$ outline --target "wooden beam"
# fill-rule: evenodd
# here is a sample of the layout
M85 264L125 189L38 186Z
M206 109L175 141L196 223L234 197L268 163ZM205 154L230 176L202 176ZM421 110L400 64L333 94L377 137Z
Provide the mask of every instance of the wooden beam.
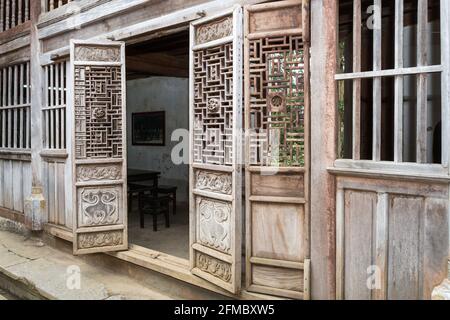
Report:
M184 67L180 67L175 63L170 63L164 59L158 60L154 59L154 60L141 59L137 57L127 57L126 61L126 65L127 69L136 72L143 72L154 75L181 77L185 78L189 76L188 66Z

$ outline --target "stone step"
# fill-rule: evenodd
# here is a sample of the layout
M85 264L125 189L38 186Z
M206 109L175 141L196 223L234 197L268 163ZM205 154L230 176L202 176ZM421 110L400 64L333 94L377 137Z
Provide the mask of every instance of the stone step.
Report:
M164 293L142 285L130 277L125 276L100 267L86 263L83 259L74 256L46 245L38 238L28 238L22 235L0 229L0 287L4 291L9 292L21 299L90 300L104 300L113 299L126 300L130 299L137 300L149 300L174 299Z

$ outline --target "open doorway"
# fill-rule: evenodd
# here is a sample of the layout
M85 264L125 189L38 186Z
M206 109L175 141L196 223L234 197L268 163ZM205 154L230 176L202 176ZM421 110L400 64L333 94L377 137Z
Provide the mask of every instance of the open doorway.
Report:
M127 81L127 105L128 173L129 207L128 218L130 243L185 259L189 259L189 164L175 165L171 158L172 149L179 141L171 142L171 134L178 129L189 129L189 32L186 30L172 34L127 46L126 51ZM151 197L161 200L151 201Z

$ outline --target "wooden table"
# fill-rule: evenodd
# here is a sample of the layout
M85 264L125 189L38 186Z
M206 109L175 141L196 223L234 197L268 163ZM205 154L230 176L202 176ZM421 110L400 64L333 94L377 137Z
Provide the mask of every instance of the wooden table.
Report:
M161 174L161 172L148 170L130 169L128 169L127 178L129 183L147 181L151 180L152 182L153 180L153 187L156 188L158 187L158 181L159 177Z
M161 173L157 171L146 170L132 169L128 169L127 178L129 184L132 184L138 182L149 181L153 181L153 185L152 189L154 190L155 194L157 194L158 184L158 180ZM130 212L132 205L132 200L133 192L128 191L128 208ZM138 191L135 193L139 193L139 189Z

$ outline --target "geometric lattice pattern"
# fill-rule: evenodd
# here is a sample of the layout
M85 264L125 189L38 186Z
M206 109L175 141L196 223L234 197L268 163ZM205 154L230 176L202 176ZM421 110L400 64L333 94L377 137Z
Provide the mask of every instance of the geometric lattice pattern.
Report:
M304 166L305 131L304 122L304 65L302 41L302 36L282 36L278 37L268 37L249 41L249 48L250 58L249 62L250 90L250 126L249 139L250 165L263 166L298 167Z
M77 159L88 159L121 158L123 150L122 120L122 75L120 66L75 66L74 74L75 78L75 155Z
M194 163L224 165L232 165L233 111L233 55L232 44L231 43L196 51L194 53L194 140L193 145Z

